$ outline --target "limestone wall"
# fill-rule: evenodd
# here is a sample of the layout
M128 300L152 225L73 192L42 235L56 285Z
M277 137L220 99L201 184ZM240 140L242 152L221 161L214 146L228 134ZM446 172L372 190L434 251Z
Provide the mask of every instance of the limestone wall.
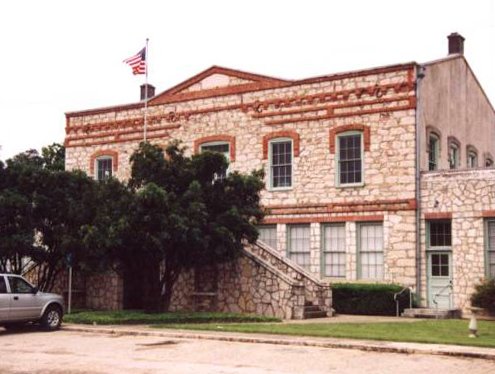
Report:
M422 243L422 290L426 290L427 285L426 272L426 223L427 219L443 218L452 220L452 251L454 306L465 309L469 306L469 298L474 289L474 285L480 282L485 276L485 240L484 223L487 218L495 217L495 170L489 169L478 169L467 171L450 171L423 173L422 178L421 190L422 198Z
M100 310L121 310L123 307L123 280L116 273L110 272L93 275L86 277L86 308Z

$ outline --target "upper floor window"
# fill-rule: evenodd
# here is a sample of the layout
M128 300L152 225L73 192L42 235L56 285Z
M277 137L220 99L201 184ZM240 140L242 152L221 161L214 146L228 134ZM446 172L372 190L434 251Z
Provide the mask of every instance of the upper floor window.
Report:
M429 159L428 166L428 170L432 171L437 170L438 170L439 166L440 144L440 138L437 134L433 133L429 133L428 144L428 148L429 154L428 161Z
M269 145L270 173L270 187L275 189L280 188L288 188L292 187L293 179L292 163L293 161L293 140L286 138L278 138L270 141Z
M493 167L494 165L493 157L492 157L490 153L485 153L484 156L484 163L485 167Z
M352 132L354 131L342 133L337 135L337 171L338 185L348 185L361 184L363 181L363 137L361 132Z
M206 151L219 153L223 154L227 161L230 162L230 144L227 142L213 142L209 143L205 143L200 146L201 152L205 152ZM229 172L228 168L215 174L215 179L222 180L226 178Z
M448 144L449 142L449 148L448 146L449 154L449 165L450 169L457 169L460 165L460 143L453 137L449 137Z
M470 168L474 168L478 167L478 153L475 147L473 146L468 146L467 149L467 167Z
M96 179L100 181L106 180L112 177L113 171L113 158L110 156L101 156L95 159Z

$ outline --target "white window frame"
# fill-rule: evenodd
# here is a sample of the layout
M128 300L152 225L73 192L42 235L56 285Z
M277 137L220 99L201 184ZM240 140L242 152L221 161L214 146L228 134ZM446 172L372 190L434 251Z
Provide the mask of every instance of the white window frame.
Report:
M94 162L95 162L94 168L95 172L94 175L95 179L99 181L103 181L108 179L111 178L114 174L114 159L112 156L108 155L103 155L98 157L96 157ZM100 171L100 167L99 162L102 161L107 161L109 159L111 168L110 169L110 175L105 175L105 177L103 178L99 178Z
M291 224L287 226L287 248L286 253L287 257L308 271L310 271L311 261L311 224ZM292 236L292 230L297 228L303 228L307 231L308 235L307 242L307 250L301 251L297 251L293 250L293 243L294 239ZM302 264L301 261L298 261L298 258L303 258Z
M269 189L274 191L289 190L293 189L294 185L294 142L292 138L286 137L282 137L276 138L270 140L268 144L269 148L269 156L268 154L269 161L268 165L269 171L268 170L269 182ZM291 181L291 185L287 186L275 187L273 182L274 178L273 167L274 169L273 162L273 145L277 143L286 143L290 141L291 149L291 160L290 164L291 168L291 175L290 173Z
M228 145L228 149L227 152L217 152L223 154L226 159L228 163L228 166L225 172L225 176L221 175L220 176L215 173L215 180L219 179L221 180L226 178L230 173L230 162L231 164L230 156L231 146L230 142L224 141L215 141L211 142L206 142L199 145L200 152L203 152L205 147L218 146ZM211 152L215 152L216 151L209 151Z
M275 224L268 224L266 225L258 225L257 227L259 234L258 240L259 240L276 250L277 250L277 246L278 242L277 237L277 225ZM267 240L263 240L263 236L262 232L268 232L269 230L273 230L273 232L271 232L269 236L272 236L274 233L274 237Z
M485 222L485 272L487 278L495 278L495 242L492 247L491 242L491 237L495 241L495 236L490 236L490 226L491 224L495 225L495 219L487 219Z
M358 258L357 275L358 279L368 280L372 280L381 281L385 279L384 275L385 253L385 243L383 222L363 222L357 224L357 260ZM376 227L380 227L382 231L381 234L382 241L381 246L381 250L369 251L364 251L363 249L364 237L363 239L362 229L365 227L369 227L371 226ZM371 264L368 262L367 266L373 265L377 267L381 265L381 276L376 276L378 271L375 269L375 276L369 276L365 277L363 273L363 260L364 254L375 254L375 261L379 257L381 257L381 263L376 262L375 264ZM370 267L368 270L368 274L370 274Z
M336 144L335 160L336 164L335 171L336 172L335 177L337 187L358 187L364 185L364 173L365 169L364 164L364 136L363 131L345 131L347 132L338 133L335 140ZM353 136L354 135L360 135L360 149L361 171L361 181L353 183L342 183L341 179L340 148L340 138L347 136Z
M345 223L337 223L333 224L322 224L321 235L322 242L321 249L321 277L327 277L345 279L346 277L346 230ZM336 243L328 243L327 232L326 231L333 228L343 230L343 237L336 237L337 246L331 245ZM327 274L327 265L331 268L336 266L338 268L343 266L343 273L340 273L339 269L334 273L332 270ZM327 256L334 257L338 257L338 261L335 262L331 261L327 262ZM337 242L342 238L343 243Z
M440 136L433 132L430 132L428 138L428 170L430 171L434 171L439 169L440 151ZM433 150L434 155L433 159L431 154Z

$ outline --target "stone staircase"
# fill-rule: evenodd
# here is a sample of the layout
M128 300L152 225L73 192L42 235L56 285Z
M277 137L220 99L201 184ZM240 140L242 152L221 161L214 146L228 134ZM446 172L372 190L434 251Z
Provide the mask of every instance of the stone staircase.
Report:
M461 309L446 309L424 308L410 308L404 310L401 317L416 318L421 318L444 319L453 319L461 317Z
M253 244L246 244L244 248L244 254L257 262L261 265L270 269L273 274L277 274L281 278L292 285L293 293L291 298L293 314L292 319L321 318L333 315L332 302L332 292L329 284L323 282L306 270L294 262L278 253L277 251L260 241Z

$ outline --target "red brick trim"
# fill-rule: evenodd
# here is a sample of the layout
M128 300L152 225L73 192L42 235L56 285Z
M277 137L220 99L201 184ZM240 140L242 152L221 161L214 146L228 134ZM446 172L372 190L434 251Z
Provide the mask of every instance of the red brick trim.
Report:
M105 156L110 156L112 159L112 167L114 171L118 171L118 153L117 151L109 150L99 150L92 154L90 158L90 163L89 167L90 171L90 174L94 175L95 170L95 162L98 157Z
M205 143L213 142L222 141L229 143L230 161L233 162L235 161L236 147L236 140L235 136L233 136L222 134L218 134L220 135L215 135L204 137L194 140L194 153L197 154L199 153L200 146Z
M364 151L369 151L371 142L370 137L370 127L360 124L351 124L345 125L335 127L329 130L329 141L330 153L335 154L336 144L336 138L338 134L349 131L361 131L363 134L364 140L363 138L364 144Z
M434 212L432 213L425 213L424 215L424 219L429 220L451 219L452 219L452 213L450 212Z
M384 215L368 215L364 216L356 215L349 215L347 216L325 217L321 216L305 217L283 218L267 218L262 221L263 224L286 224L309 223L316 223L339 222L379 222L384 220Z
M293 141L293 147L294 157L298 157L300 150L300 139L299 135L296 131L290 130L279 131L270 133L264 136L262 141L263 149L263 156L262 154L263 159L268 159L268 144L270 140L278 138L291 138Z
M482 217L485 218L495 218L495 210L486 210L482 212Z

